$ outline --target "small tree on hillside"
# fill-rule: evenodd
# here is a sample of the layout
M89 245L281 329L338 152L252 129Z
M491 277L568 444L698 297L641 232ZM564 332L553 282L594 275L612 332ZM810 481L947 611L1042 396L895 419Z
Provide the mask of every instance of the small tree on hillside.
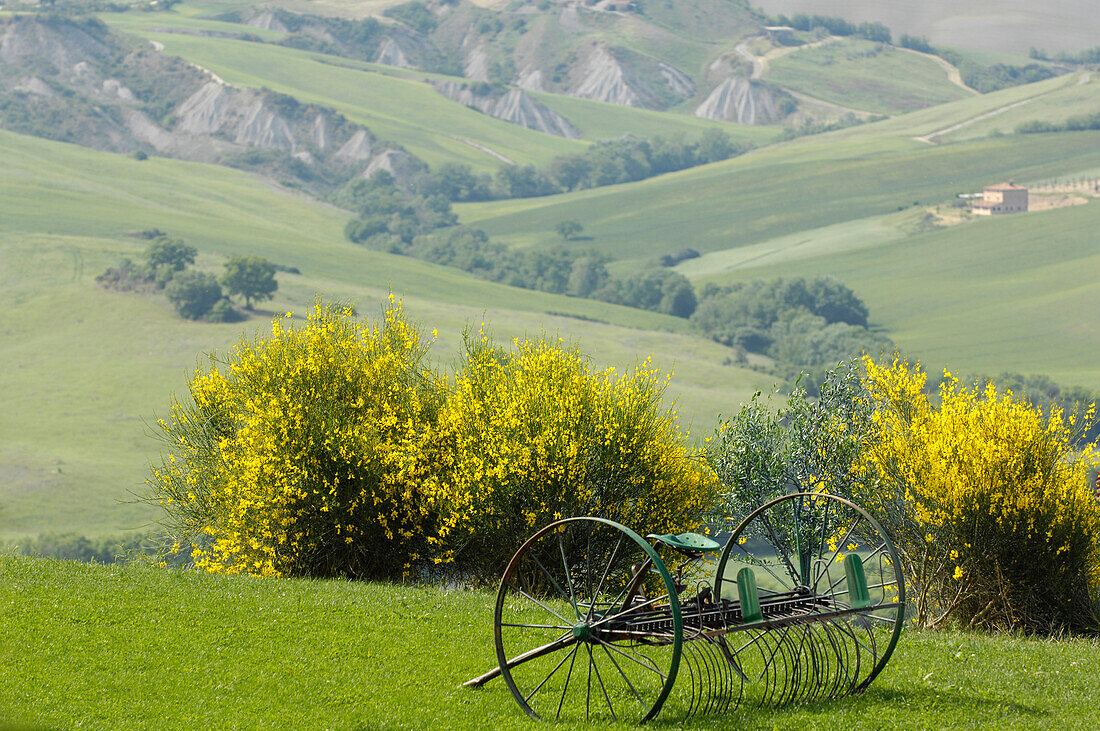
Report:
M182 240L161 236L149 244L144 253L145 258L150 268L154 271L163 266L169 267L174 271L181 271L189 265L194 264L197 254L197 248L185 244Z
M561 222L556 225L555 230L564 240L571 240L583 231L583 226L578 222L574 220L567 220Z
M238 295L244 298L246 309L252 310L252 300L260 301L271 298L278 286L275 276L276 266L262 257L253 256L245 257L240 256L230 258L225 264L226 272L220 280L229 295Z

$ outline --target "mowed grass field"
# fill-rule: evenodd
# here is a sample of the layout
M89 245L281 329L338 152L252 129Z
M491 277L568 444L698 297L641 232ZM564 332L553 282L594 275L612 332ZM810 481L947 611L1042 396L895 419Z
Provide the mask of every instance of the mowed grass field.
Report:
M94 536L148 528L155 511L133 500L159 447L148 425L167 411L171 395L183 395L199 356L213 349L224 352L242 337L267 328L270 315L291 311L300 319L317 297L356 301L362 315L374 315L389 289L404 297L411 314L440 335L432 350L440 368L450 368L460 352L463 327L486 321L500 340L545 334L574 340L599 368L609 364L625 370L652 354L659 366L675 373L666 398L680 407L684 424L698 438L712 430L718 413L731 414L757 385L771 385L761 374L732 366L733 351L691 334L685 320L597 302L516 289L484 282L454 270L363 249L344 240L341 230L350 214L278 190L240 171L155 158L144 161L0 132L0 162L7 173L0 181L0 388L6 395L0 418L0 542L47 531L74 531ZM127 232L156 227L200 249L199 266L217 274L226 255L256 255L302 270L300 275L280 274L278 295L247 322L218 325L181 321L162 297L109 292L96 285L93 278L124 257L139 258L145 242L127 236Z
M769 62L765 80L837 105L888 115L904 113L970 96L970 92L952 83L943 68L932 59L900 49L863 40L839 40L790 53Z
M0 556L0 660L10 671L0 674L0 727L176 728L235 727L414 729L544 729L549 722L527 719L499 678L474 692L459 685L495 666L492 632L492 593L376 583L226 577L146 567L99 566ZM1044 640L948 632L906 632L885 670L863 695L772 710L746 706L729 714L680 718L670 712L651 722L656 728L753 729L1090 729L1100 726L1100 709L1093 700L1100 694L1100 646L1095 639ZM582 719L554 724L552 728L590 728Z
M1003 113L977 121L943 136L943 140L959 140L997 134L1012 134L1022 122L1040 121L1058 124L1064 122L1070 117L1094 114L1100 111L1100 72L1085 72L1072 75L1073 83L1036 98L1032 101L1007 109Z
M631 184L601 188L544 198L457 205L462 222L476 225L498 239L519 246L549 243L558 238L553 229L562 219L580 221L593 243L615 259L643 261L689 246L703 253L743 246L802 231L891 212L919 203L946 202L962 191L980 190L983 185L1006 179L1023 180L1050 177L1053 172L1094 168L1100 161L1100 134L1094 132L998 137L948 145L927 145L905 137L879 136L869 129L867 137L805 138L755 151L734 159Z
M697 285L705 281L729 282L759 277L833 275L850 286L865 300L875 324L883 328L906 352L920 357L933 371L947 365L954 372L996 374L1005 371L1048 374L1058 382L1100 389L1100 324L1094 310L1100 294L1100 202L1017 215L980 219L950 228L890 239L854 251L838 245L834 250L798 248L796 241L776 240L773 261L762 259L716 273L701 273Z

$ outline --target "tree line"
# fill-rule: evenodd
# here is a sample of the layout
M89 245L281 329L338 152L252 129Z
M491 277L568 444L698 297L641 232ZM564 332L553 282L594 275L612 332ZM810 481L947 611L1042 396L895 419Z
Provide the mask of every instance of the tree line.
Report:
M541 169L531 165L512 165L503 167L493 176L475 173L466 164L446 163L414 180L411 187L428 197L438 195L454 202L481 201L497 199L534 197L641 180L658 175L731 158L753 149L751 143L734 140L721 130L712 128L704 132L698 140L688 141L679 137L645 139L630 135L596 142L582 153L557 156Z
M369 179L357 179L343 190L337 202L359 214L345 226L345 235L350 240L376 250L413 257L441 265L455 267L483 279L521 288L588 298L684 317L690 316L696 307L694 291L686 277L658 264L637 273L621 277L613 277L607 269L608 257L595 251L562 246L530 249L513 249L493 241L481 230L467 226L459 226L448 199L440 193L424 194L399 189L389 174L377 173ZM579 231L579 224L569 221L559 224L559 232L565 240Z

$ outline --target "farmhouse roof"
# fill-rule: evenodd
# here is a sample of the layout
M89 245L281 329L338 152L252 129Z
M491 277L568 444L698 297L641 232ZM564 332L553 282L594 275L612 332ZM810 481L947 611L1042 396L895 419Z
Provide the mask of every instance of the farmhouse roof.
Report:
M1000 183L985 187L985 190L995 191L1018 190L1027 190L1026 186L1019 186L1011 182L1004 183Z

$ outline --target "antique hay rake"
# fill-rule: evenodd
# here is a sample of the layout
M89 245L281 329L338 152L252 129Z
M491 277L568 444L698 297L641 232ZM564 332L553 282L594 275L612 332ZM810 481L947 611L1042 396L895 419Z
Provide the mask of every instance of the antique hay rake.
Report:
M493 615L497 667L463 685L477 687L501 674L517 703L531 716L547 719L649 721L665 707L683 714L724 712L746 701L770 707L862 692L882 670L898 641L905 615L905 587L895 549L873 517L846 499L817 493L794 493L767 503L746 517L723 546L699 534L641 536L616 522L594 517L569 518L546 525L519 548L503 575ZM706 558L722 549L716 564Z

